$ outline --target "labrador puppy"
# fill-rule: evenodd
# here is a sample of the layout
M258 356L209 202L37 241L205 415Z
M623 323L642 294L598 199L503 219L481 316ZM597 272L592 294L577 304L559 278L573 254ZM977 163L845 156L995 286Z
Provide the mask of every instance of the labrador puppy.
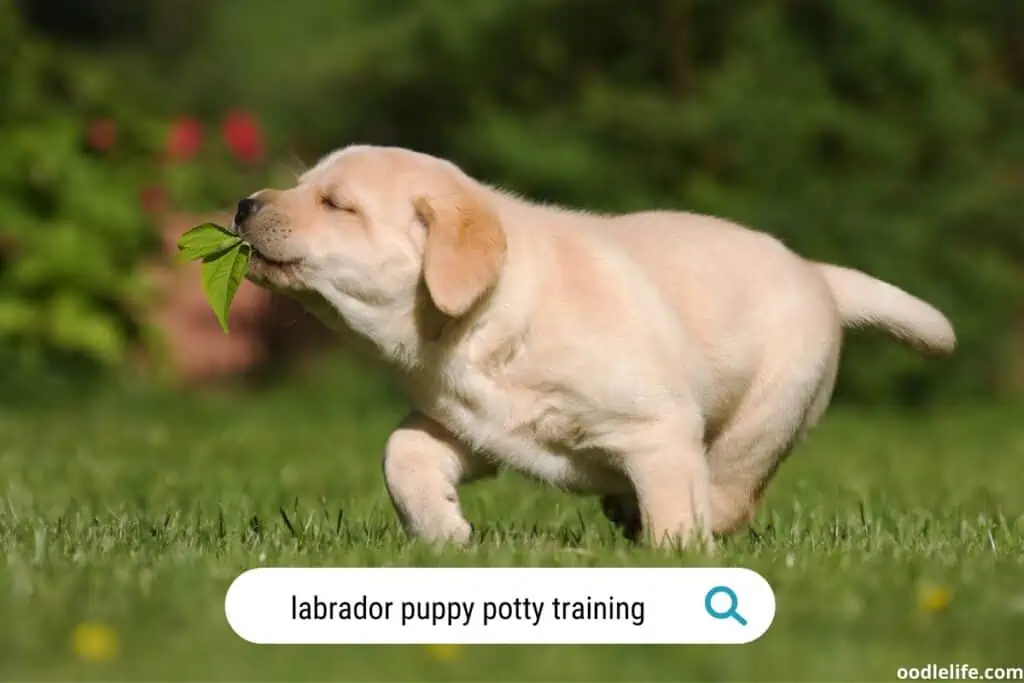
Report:
M387 440L383 464L387 488L404 527L411 536L438 543L466 543L472 534L457 495L458 486L509 468L568 491L600 496L605 513L629 535L656 544L703 543L748 524L780 462L820 418L831 399L845 326L873 326L924 352L948 353L956 346L952 325L937 309L897 288L852 269L807 261L770 236L714 217L670 211L601 215L532 203L474 180L451 162L401 148L352 146L326 156L289 190L264 189L239 202L233 228L254 247L248 279L295 298L326 324L367 348L396 373L412 409Z

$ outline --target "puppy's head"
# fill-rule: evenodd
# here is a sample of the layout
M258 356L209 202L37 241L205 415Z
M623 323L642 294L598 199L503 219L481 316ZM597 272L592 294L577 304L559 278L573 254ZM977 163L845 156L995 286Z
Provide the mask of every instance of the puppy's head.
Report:
M399 318L420 315L419 306L429 305L445 316L455 318L466 315L498 281L506 253L505 234L484 190L454 165L430 156L403 149L361 146L347 148L329 155L302 176L296 186L285 190L262 190L240 201L233 228L253 246L248 279L306 301L324 301L345 324L372 337L379 332L373 326L394 328Z

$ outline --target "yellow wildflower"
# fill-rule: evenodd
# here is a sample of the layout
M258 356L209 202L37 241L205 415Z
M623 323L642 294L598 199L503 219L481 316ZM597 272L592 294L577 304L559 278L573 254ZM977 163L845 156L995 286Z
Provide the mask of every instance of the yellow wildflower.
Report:
M427 653L433 660L445 662L454 660L460 655L462 646L455 644L437 644L426 646Z
M115 631L109 627L99 622L83 622L76 627L72 635L72 646L76 654L82 659L89 661L106 661L116 657L119 650L119 640Z
M919 591L918 601L920 608L927 613L937 613L945 611L949 606L952 596L952 592L951 588L945 585L926 585Z

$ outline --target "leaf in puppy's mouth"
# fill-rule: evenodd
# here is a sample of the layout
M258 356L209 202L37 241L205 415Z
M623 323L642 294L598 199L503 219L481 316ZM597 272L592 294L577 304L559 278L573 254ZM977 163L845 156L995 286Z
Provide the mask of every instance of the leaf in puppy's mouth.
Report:
M238 235L212 223L207 223L193 228L184 233L177 241L178 261L189 261L205 259L237 247L244 241Z
M252 251L251 246L241 242L236 248L203 260L202 265L202 284L205 295L224 332L228 332L228 312L234 297L247 271Z
M200 260L203 292L222 329L228 333L228 311L248 268L253 248L239 236L213 223L207 223L189 230L178 240L179 260L190 261Z

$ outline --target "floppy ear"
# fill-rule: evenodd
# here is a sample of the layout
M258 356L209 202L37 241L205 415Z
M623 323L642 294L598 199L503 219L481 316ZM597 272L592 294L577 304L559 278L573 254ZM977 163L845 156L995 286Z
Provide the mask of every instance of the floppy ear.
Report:
M427 229L423 269L426 286L434 305L442 312L451 317L463 316L497 281L506 257L506 237L497 215L479 194L460 187L454 194L440 198L417 197L413 203L418 216Z

